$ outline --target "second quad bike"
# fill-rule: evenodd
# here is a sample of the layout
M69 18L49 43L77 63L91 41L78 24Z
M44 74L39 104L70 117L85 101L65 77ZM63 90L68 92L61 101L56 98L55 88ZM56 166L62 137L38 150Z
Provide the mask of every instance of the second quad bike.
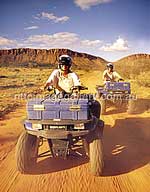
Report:
M96 176L100 176L104 165L103 158L103 145L102 140L103 134L104 122L99 119L100 115L100 106L99 102L95 100L91 95L87 94L80 94L80 91L86 88L82 86L72 88L80 90L73 95L64 95L60 97L51 97L51 95L46 96L44 99L32 99L28 100L27 107L27 118L24 122L24 127L25 131L21 135L18 140L16 148L16 159L17 169L22 173L28 173L31 167L36 163L38 156L39 140L47 139L49 145L50 153L51 158L61 158L66 159L70 154L74 147L78 142L82 143L84 149L90 160L90 169L92 174Z
M131 102L133 98L134 99L133 95L131 94L131 90L130 83L128 82L113 82L107 81L105 85L103 86L98 85L96 86L97 94L96 96L99 101L101 105L101 115L106 114L107 102L110 101L115 102L113 103L119 104L119 107L121 107L121 106L124 102L128 103L129 99Z

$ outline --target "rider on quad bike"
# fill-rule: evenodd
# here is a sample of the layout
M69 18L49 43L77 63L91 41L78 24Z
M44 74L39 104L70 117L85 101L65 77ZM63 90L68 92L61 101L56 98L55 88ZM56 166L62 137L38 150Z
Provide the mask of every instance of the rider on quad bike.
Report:
M115 71L114 70L113 71L114 67L112 63L108 63L106 66L107 68L103 73L103 80L104 84L102 85L98 85L96 86L97 94L97 100L98 98L101 105L101 114L105 114L106 112L106 104L110 102L107 101L111 101L117 105L120 106L124 103L127 103L129 97L131 92L130 89L130 84L129 82L125 82L121 76ZM124 82L119 82L122 81Z
M45 88L49 88L47 87L52 86L55 90L57 95L59 93L65 94L68 93L68 94L72 92L72 89L70 88L74 87L81 86L80 80L76 73L72 72L70 68L71 68L72 62L72 58L68 55L61 55L59 58L58 69L56 69L52 72L47 81L44 87Z
M82 86L78 77L75 73L70 70L71 65L72 61L70 56L66 55L59 56L59 69L54 70L46 83L45 88L47 88L52 85L56 94L61 95L60 99L57 97L51 98L51 93L44 98L37 98L29 99L26 106L27 113L27 117L24 122L24 131L20 136L17 143L16 150L16 164L17 170L23 173L29 173L32 167L36 166L37 158L42 157L42 155L46 155L48 151L50 157L55 159L60 158L66 159L72 154L79 154L84 157L84 152L89 157L91 174L98 176L102 175L103 165L104 167L103 158L103 144L102 140L103 134L104 122L100 118L100 103L90 94L81 94L80 91L88 88ZM38 149L42 145L44 141L47 141L49 146L49 150L41 154ZM77 143L84 149L83 153L79 153ZM69 97L65 98L66 94L70 95Z
M121 81L122 80L123 81L122 77L120 76L121 75L116 72L117 71L112 70L114 69L114 65L111 63L107 63L106 67L108 68L103 72L103 78L104 84L108 81L112 82Z

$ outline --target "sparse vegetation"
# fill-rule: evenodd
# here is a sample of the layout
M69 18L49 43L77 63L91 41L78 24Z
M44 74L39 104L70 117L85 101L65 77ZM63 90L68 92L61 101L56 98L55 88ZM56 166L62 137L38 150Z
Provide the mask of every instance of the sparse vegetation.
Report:
M1 116L11 111L15 108L24 103L25 103L25 100L22 100L16 99L15 95L18 94L16 95L23 93L29 94L30 93L35 92L35 90L39 89L40 85L41 87L47 79L51 71L52 70L44 69L43 70L32 68L33 69L27 68L15 68L1 67L1 72L0 76L2 77L0 83L1 94L0 97L0 116Z
M146 72L139 73L141 74L139 75L138 75L136 79L138 84L141 86L148 87L150 88L150 71Z
M116 70L120 72L125 78L132 79L137 79L137 76L141 74L141 73L148 72L150 69L150 56L145 54L142 55L138 54L136 55L132 55L128 57L126 57L116 62L115 65Z
M48 78L52 70L48 68L37 68L15 67L17 68L9 67L0 67L0 80L1 78L0 85L1 90L0 99L0 116L5 114L22 104L25 104L25 100L20 100L15 98L15 95L23 93L27 94L34 93L38 93L38 89L43 85ZM139 60L138 63L132 63L124 61L124 63L116 63L116 69L126 80L131 82L132 92L136 93L138 96L145 97L149 97L150 87L150 74L149 69L150 63L145 60ZM102 73L104 69L105 63L101 68L93 69L92 66L89 70L89 66L82 69L76 69L76 66L73 65L73 67L80 78L82 83L86 86L91 85L92 88L86 92L95 93L96 91L94 86L102 84ZM140 64L140 69L139 67Z

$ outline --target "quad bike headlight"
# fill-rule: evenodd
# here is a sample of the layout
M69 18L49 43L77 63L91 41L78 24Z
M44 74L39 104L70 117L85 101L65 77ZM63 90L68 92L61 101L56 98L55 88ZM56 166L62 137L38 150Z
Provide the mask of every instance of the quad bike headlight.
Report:
M83 130L84 128L84 123L79 123L81 124L76 124L74 125L74 129Z
M112 83L110 83L110 86L114 86L114 84Z
M43 129L42 128L42 124L34 124L33 122L32 127L32 129L37 130Z
M26 129L31 130L32 130L32 123L28 122L25 122L24 125Z

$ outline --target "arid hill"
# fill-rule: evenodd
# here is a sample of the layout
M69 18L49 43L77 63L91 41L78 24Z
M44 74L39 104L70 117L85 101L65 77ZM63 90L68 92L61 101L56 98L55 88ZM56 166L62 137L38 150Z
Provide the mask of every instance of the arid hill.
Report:
M48 50L44 49L36 49L22 48L18 48L20 49L0 50L0 65L3 66L17 66L15 67L21 66L26 67L24 66L33 67L39 66L48 67L52 67L52 68L57 64L58 58L61 54L67 54L73 57L73 65L79 69L81 68L84 69L91 69L89 68L96 69L103 69L107 61L99 57L94 56L84 53L75 52L71 50L67 49L52 49Z
M138 75L142 73L144 73L150 71L150 54L133 54L135 55L131 55L123 58L115 62L115 66L117 70L118 71L125 75L127 78L128 76L128 78L133 76L133 77Z
M98 57L85 53L81 53L77 52L67 49L48 49L50 50L42 49L34 49L24 48L20 48L18 49L0 50L0 66L15 67L43 67L54 68L58 62L58 57L62 54L66 54L70 55L73 59L73 67L79 69L84 69L88 70L91 69L104 70L105 66L107 62L106 60L100 57ZM150 54L133 54L135 55L130 55L119 60L115 62L114 61L115 67L116 69L122 73L125 74L126 77L130 77L130 74L137 75L138 75L142 72L146 72L150 70Z

